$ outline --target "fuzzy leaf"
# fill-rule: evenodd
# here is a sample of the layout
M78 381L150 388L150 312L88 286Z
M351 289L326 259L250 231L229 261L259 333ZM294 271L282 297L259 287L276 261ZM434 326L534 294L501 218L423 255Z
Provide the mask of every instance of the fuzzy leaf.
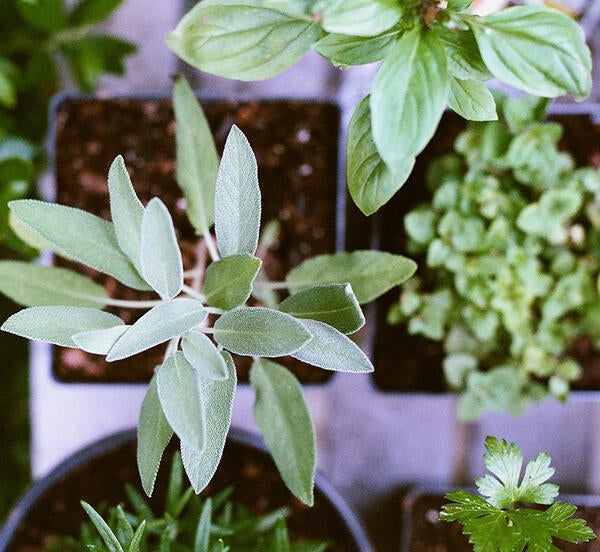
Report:
M25 306L41 306L54 305L100 307L104 306L107 296L105 289L88 278L70 270L64 268L40 266L20 261L0 261L0 291L14 301Z
M225 257L236 254L246 254L254 255L258 242L260 225L261 201L256 160L247 139L235 124L231 129L226 142L218 172L215 195L215 230L218 244L221 255Z
M448 98L448 106L454 111L462 117L468 120L479 121L489 121L498 119L495 102L491 93L481 81L469 79L470 80L462 80L451 77L450 80L450 92Z
M192 330L183 336L181 345L183 353L187 361L193 366L197 373L205 377L218 380L224 380L227 376L228 372L225 360L211 340L202 331Z
M207 312L199 301L192 299L182 298L159 304L146 313L131 326L115 344L105 359L109 362L122 359L136 354L175 337L183 334L201 323L207 317Z
M373 37L351 36L344 34L329 34L319 40L313 45L313 49L321 55L331 61L335 66L342 67L372 63L379 61L385 57L397 38L397 33L392 32Z
M226 351L222 353L228 369L228 378L222 381L205 378L200 379L200 392L205 401L206 423L206 445L203 451L198 451L183 443L181 447L183 465L196 494L200 493L206 486L214 474L221 458L231 420L232 409L237 380L235 366L231 357Z
M253 362L249 380L257 393L253 411L255 419L284 481L293 494L307 505L313 505L313 484L316 460L314 427L298 381L288 370L270 361L263 359L258 359Z
M373 371L373 367L368 358L358 346L345 335L327 324L314 320L307 320L302 322L313 336L309 343L291 355L299 360L328 370L357 373L367 373Z
M354 333L364 325L365 319L361 309L350 284L328 284L308 288L288 297L278 305L278 310L289 314L297 318L310 319L321 321L333 327L344 334Z
M47 203L35 200L17 200L9 204L13 214L19 221L41 237L51 248L56 253L64 257L75 260L114 277L124 284L135 289L145 290L149 287L143 280L131 262L121 250L117 241L114 228L111 223L84 211L65 206Z
M375 36L389 29L395 25L402 15L402 8L399 3L394 0L330 0L323 2L319 13L323 29L330 33L370 37Z
M1 328L4 331L30 339L42 341L67 347L76 348L77 346L72 339L73 335L83 331L112 328L123 324L122 320L116 316L98 309L86 307L50 306L39 306L21 310L10 317L5 321Z
M158 394L156 373L150 382L149 386L141 406L137 434L138 441L137 452L137 463L144 491L148 496L152 495L156 478L164 451L172 436L173 432L164 414Z
M166 207L160 199L154 197L147 205L142 218L141 251L140 260L143 275L145 279L160 296L164 300L174 299L181 291L183 286L183 269L181 253L179 248L175 231L171 217Z
M245 303L251 294L252 284L258 273L262 264L260 259L248 254L239 254L226 257L210 264L206 271L203 290L208 304L225 310L229 310Z
M72 339L78 348L90 353L103 355L107 355L116 342L130 326L123 324L110 328L80 332L73 335Z
M367 250L316 256L305 261L290 271L286 278L292 293L315 285L346 282L350 283L358 301L362 304L371 301L395 286L403 283L414 273L417 267L416 263L408 258L383 252Z
M176 121L177 183L182 190L187 202L186 213L197 234L201 237L208 232L214 220L215 185L218 167L218 155L210 128L203 111L185 78L180 76L176 79L173 92L173 103Z
M116 537L110 528L100 515L96 511L93 507L84 501L81 501L81 505L98 531L109 552L123 552L121 545Z

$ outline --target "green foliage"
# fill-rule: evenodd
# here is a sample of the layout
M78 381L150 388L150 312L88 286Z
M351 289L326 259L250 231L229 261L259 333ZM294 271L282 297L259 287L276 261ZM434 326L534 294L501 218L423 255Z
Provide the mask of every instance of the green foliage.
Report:
M348 187L355 203L366 215L375 212L401 187L410 174L414 160L432 136L446 105L468 120L496 120L495 101L483 82L492 77L533 94L548 97L571 94L578 99L586 98L591 89L591 58L580 27L562 12L538 6L512 7L484 17L470 14L468 0L410 0L402 2L395 0L204 0L191 9L168 37L167 43L180 57L200 70L233 79L256 80L272 77L288 68L307 52L311 47L336 66L344 67L382 61L370 95L359 104L348 131L347 172Z
M322 541L311 541L291 542L285 520L290 514L288 509L282 508L259 515L252 514L247 507L235 501L234 489L228 488L210 497L202 498L193 494L192 489L183 485L181 461L179 455L174 455L164 509L160 515L155 514L145 499L129 484L126 488L132 507L128 510L122 505L96 509L83 500L81 504L89 519L80 526L78 536L54 536L44 550L48 552L86 552L90 550L100 552L220 552L243 550L247 552L326 552L329 543Z
M31 200L11 201L12 223L23 238L113 276L132 289L153 290L158 298L134 302L108 296L87 278L69 270L0 262L1 292L29 307L10 317L3 325L4 330L22 336L106 356L109 362L131 357L152 347L168 342L163 363L158 367L143 402L138 429L138 464L144 490L151 495L164 448L175 432L181 442L183 464L196 493L206 487L218 465L228 431L236 385L236 371L230 352L255 358L251 379L256 391L255 416L286 483L301 500L311 504L315 462L314 429L297 380L288 370L264 359L289 355L324 369L348 372L369 372L374 370L368 358L348 336L365 324L360 305L408 279L417 266L405 257L369 251L324 255L296 266L286 282L271 282L257 278L262 261L254 256L259 240L261 204L256 162L248 141L236 126L230 131L219 166L213 171L213 157L204 151L215 149L199 106L184 80L175 82L176 121L178 125L178 161L195 175L203 174L204 163L215 180L204 177L195 183L209 190L192 189L192 181L184 171L177 174L184 179L183 190L193 211L189 215L210 254L211 262L184 273L173 221L165 206L156 197L143 206L136 195L121 157L111 165L108 180L112 221L106 221L78 209ZM100 308L107 306L129 307L146 311L130 326ZM246 302L266 289L275 303L268 308ZM200 147L188 121L200 121L200 132L210 143ZM287 297L275 290L291 291ZM213 220L216 243L210 230Z
M507 444L506 440L498 441L495 437L487 436L485 445L487 452L484 456L484 464L491 473L479 478L475 482L482 497L463 490L447 493L446 498L452 502L444 505L439 517L446 522L459 521L463 526L463 533L469 536L469 542L473 544L475 552L488 552L507 551L520 552L524 550L547 551L560 551L553 543L553 539L561 539L572 543L585 542L595 538L595 534L582 519L571 519L577 508L571 504L555 501L559 486L545 482L554 474L554 469L550 467L550 457L545 453L541 453L527 463L522 480L521 475L523 459L522 453L514 443ZM523 507L524 503L550 506L546 510Z
M573 158L557 148L562 132L560 125L541 121L545 102L529 98L500 100L504 121L472 124L456 140L454 152L433 161L427 176L432 195L430 204L418 206L404 217L409 251L424 256L429 271L408 283L387 317L391 323L407 321L409 331L444 343L446 355L444 369L451 388L464 392L459 403L460 416L472 420L486 411L510 410L518 414L530 402L550 394L562 400L567 396L570 383L580 375L576 362L563 355L578 336L587 335L600 345L599 301L596 283L600 269L597 252L600 241L600 225L596 215L600 198L600 171L588 167L576 168Z

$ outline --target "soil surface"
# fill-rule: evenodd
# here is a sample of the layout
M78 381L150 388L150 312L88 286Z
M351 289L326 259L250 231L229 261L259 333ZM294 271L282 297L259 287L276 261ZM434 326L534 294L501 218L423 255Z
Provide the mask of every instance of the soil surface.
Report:
M216 102L202 102L220 152L232 123L237 124L247 136L256 154L263 200L262 224L277 219L281 228L277 241L267 252L263 251L263 267L269 280L280 281L290 269L308 257L334 251L336 228L336 195L339 113L337 106L325 102L287 101ZM53 136L55 151L54 167L57 187L57 202L81 208L110 219L106 179L110 164L117 155L123 155L135 189L144 204L154 195L161 198L173 216L187 269L204 262L206 251L197 241L193 230L185 216L185 202L175 182L175 127L171 101L162 99L114 99L66 98L57 105ZM130 359L107 364L102 357L71 349L55 348L54 374L62 381L144 382L149 380L156 365L160 364L164 348L161 346ZM76 266L106 286L112 298L143 299L145 294L128 289L111 278L76 264ZM332 373L287 358L285 362L304 382L325 382ZM236 358L240 380L247 381L249 366L248 359ZM117 309L112 311L128 323L133 322L141 313ZM72 265L59 259L61 265Z

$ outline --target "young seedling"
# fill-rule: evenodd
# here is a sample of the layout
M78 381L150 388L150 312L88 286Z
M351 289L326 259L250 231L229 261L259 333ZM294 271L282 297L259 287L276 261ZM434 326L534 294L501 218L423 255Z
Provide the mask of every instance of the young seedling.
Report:
M174 433L180 438L184 466L196 493L206 487L218 465L229 428L237 375L231 353L253 357L250 381L256 391L255 418L286 484L305 503L312 504L316 435L297 378L270 358L288 355L324 369L359 373L370 372L373 368L368 358L348 336L365 324L360 306L412 275L417 265L403 257L371 251L325 255L309 259L291 271L284 282L269 283L257 278L262 262L255 255L259 239L261 200L255 157L243 133L235 125L229 133L220 164L205 117L185 80L178 79L174 93L177 133L178 181L187 201L189 219L205 242L212 259L208 267L185 272L170 213L157 197L144 206L136 196L121 156L112 163L108 178L112 223L71 207L30 200L15 201L10 204L13 227L25 240L112 276L131 289L155 291L156 300L129 302L107 297L104 289L84 277L66 269L6 261L0 264L0 291L28 307L7 319L1 329L25 337L106 356L108 362L126 358L166 342L165 361L157 368L142 405L138 430L138 463L144 490L151 495L164 449ZM289 290L290 295L273 308L246 305L253 293L264 288ZM100 308L113 305L148 310L132 326ZM214 223L215 240L209 230Z
M586 542L597 537L583 519L572 519L576 506L555 500L559 490L557 485L545 482L556 472L550 465L551 459L544 451L526 464L525 472L521 480L523 457L519 448L514 444L488 436L485 443L486 453L483 458L486 467L491 473L475 480L480 496L464 490L452 491L445 496L451 502L443 506L439 518L444 521L459 521L463 526L463 533L469 536L469 542L474 545L474 552L518 552L527 551L560 552L553 543L555 538L573 543ZM547 505L548 509L532 508L526 504Z

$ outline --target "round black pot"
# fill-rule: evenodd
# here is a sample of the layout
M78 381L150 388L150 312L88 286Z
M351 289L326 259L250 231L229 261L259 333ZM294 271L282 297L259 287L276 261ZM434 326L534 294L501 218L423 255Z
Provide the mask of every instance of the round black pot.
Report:
M79 525L86 517L79 503L82 498L94 505L127 502L124 486L127 481L141 491L136 464L136 430L129 430L101 439L68 458L46 476L35 483L14 509L0 533L0 552L32 552L43 549L44 539L50 534L77 534ZM296 500L285 487L261 440L252 434L232 427L229 434L221 463L205 493L213 493L232 484L234 488L234 499L240 500L258 513L283 506L291 508L292 514L288 520L289 534L309 538L322 538L333 541L332 552L372 552L373 548L360 522L347 503L322 475L317 474L315 482L315 507L307 508ZM149 503L158 510L163 505L169 467L162 464L155 492ZM175 445L170 444L171 454L175 449Z

